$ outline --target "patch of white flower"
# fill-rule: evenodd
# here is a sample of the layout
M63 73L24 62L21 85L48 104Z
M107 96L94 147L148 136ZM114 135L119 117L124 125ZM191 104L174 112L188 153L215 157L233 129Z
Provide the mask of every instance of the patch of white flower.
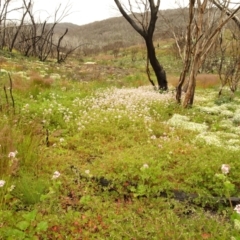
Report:
M222 120L219 124L220 126L224 128L229 132L233 133L237 136L239 137L240 133L240 127L235 125L235 123L234 125L232 119L224 119L226 120Z
M188 130L199 132L207 131L208 127L207 125L203 123L203 124L192 122L190 121L189 117L177 114L174 114L172 118L167 121L168 124L172 126L177 127Z
M220 132L204 132L197 135L196 140L202 142L203 142L209 145L213 145L219 147L225 148L231 151L238 151L239 149L240 140L238 139L239 137L238 135L231 133L227 133L219 131Z
M217 131L216 133L215 131L215 134L223 139L229 140L228 141L232 140L236 139L234 140L238 140L239 136L238 134L225 132L221 131Z
M197 134L196 140L199 141L203 142L209 145L222 146L222 142L221 140L215 133L211 132L203 132L198 135Z
M56 73L52 73L50 76L50 78L54 79L55 80L61 79L61 76L60 75Z
M213 106L215 107L200 107L200 110L209 114L219 114L220 112L220 108L217 106Z
M222 115L222 116L230 118L234 116L234 113L232 111L228 110L224 110L219 113Z
M238 219L234 219L234 228L239 231L240 231L240 221Z
M91 96L83 99L77 97L73 102L73 107L78 108L78 113L75 119L77 127L80 130L86 127L90 124L96 121L100 124L106 123L111 124L115 123L120 125L125 119L133 123L140 121L144 122L146 129L150 129L153 121L152 116L150 113L150 108L152 104L157 104L164 101L164 105L167 105L169 101L173 99L172 93L159 94L158 92L154 91L152 87L146 86L148 87L130 88L123 88L121 89L112 87L104 90L99 90ZM156 111L153 116L157 115Z
M233 123L238 124L240 123L240 110L238 109L239 110L235 111L233 118Z
M232 127L233 125L232 121L229 119L225 119L221 121L220 121L219 125L222 127L227 128L228 129Z

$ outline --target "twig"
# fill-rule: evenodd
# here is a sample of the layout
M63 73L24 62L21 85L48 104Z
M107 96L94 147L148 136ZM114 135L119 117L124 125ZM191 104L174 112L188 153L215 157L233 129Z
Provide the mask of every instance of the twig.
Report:
M7 105L8 107L9 103L7 92L5 84L4 87L3 87L5 95Z
M13 84L12 86L12 80L10 74L8 73L10 84L10 91L9 89L12 102L13 112L15 115L15 103L14 98L12 92L12 88Z

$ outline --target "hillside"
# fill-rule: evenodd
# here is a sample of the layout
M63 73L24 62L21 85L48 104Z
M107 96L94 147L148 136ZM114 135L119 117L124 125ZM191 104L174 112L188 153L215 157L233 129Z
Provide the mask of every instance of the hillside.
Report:
M57 25L56 32L63 33L67 27L69 32L65 39L67 42L71 42L72 45L86 44L92 48L99 48L101 49L109 45L116 43L121 44L121 46L126 47L143 43L142 39L139 35L130 25L123 17L116 17L108 19L102 21L98 21L88 24L80 26L69 23L61 23ZM171 31L178 32L181 34L185 31L187 25L188 17L188 8L182 9L173 9L163 10L159 11L159 14L155 30L154 36L155 40L159 40L166 39L172 36ZM214 12L213 16L217 16L215 12L216 9L211 10Z
M69 33L66 37L67 41L71 39L72 44L74 42L77 44L81 43L83 44L85 43L102 48L106 46L115 42L121 42L123 46L129 46L138 44L143 42L141 37L135 31L126 20L122 17L116 17L104 20L80 26L69 23L61 23L57 25L56 29L59 33L63 33L67 27L69 29ZM169 25L165 22L169 22L169 24L175 28L183 28L185 25L185 21L184 19L187 15L187 10L181 9L176 9L172 10L163 10L159 12L159 17L157 23L154 37L157 39L162 39L170 36Z

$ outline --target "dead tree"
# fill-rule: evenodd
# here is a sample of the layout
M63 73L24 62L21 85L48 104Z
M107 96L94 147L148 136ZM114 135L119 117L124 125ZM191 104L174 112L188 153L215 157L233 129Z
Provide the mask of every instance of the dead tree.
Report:
M217 6L220 11L224 11L226 15L230 16L232 12L229 8L228 10L228 5L226 1L222 0L224 1L216 0L211 0L215 6ZM239 20L238 16L234 15L233 17L232 15L232 20L234 21L240 31L240 18Z
M233 96L236 90L237 90L238 84L240 80L240 30L239 32L235 25L231 31L231 35L229 39L229 37L224 39L224 34L221 35L219 39L219 43L221 52L220 58L220 62L218 70L218 74L221 81L221 87L219 91L219 95L220 97L225 86L228 86Z
M240 4L232 11L230 15L226 15L225 11L220 12L217 16L213 15L212 11L216 11L212 6L213 3L209 0L190 0L189 11L189 19L187 35L187 45L186 50L184 67L180 76L179 82L177 88L176 99L180 104L181 100L181 95L182 87L185 81L187 75L189 74L189 80L187 88L185 97L183 103L183 107L192 106L194 99L195 90L196 86L196 78L199 71L210 50L211 50L217 40L220 33L222 29L228 21L234 17L236 13L240 10Z
M1 37L0 42L1 40L0 45L2 50L5 46L5 42L6 28L6 24L7 18L8 8L10 1L8 0L9 1L4 1L3 5L1 1L0 16L0 39Z
M26 4L26 10L25 8L21 19L20 24L16 25L15 30L16 28L16 30L10 43L9 47L9 51L12 52L13 49L18 36L24 23L24 20L28 12L28 10L31 6L31 0L28 4L27 6Z
M62 46L61 45L61 44L63 40L63 39L67 33L68 31L68 29L66 29L62 36L59 37L58 42L56 46L57 54L57 63L61 63L65 61L70 54L71 54L77 49L81 46L83 45L81 44L74 47L68 46L66 43L64 47Z
M114 0L119 10L123 16L130 24L134 29L136 31L142 36L145 42L147 50L147 56L156 76L159 90L164 90L164 91L168 89L168 85L165 71L163 67L159 62L156 56L155 48L153 42L153 36L155 29L156 22L158 17L158 13L160 4L160 0L155 1L153 0L144 0L140 1L134 0L136 7L139 13L135 14L134 9L135 9L130 0L128 0L129 5L129 9L126 8L125 5L118 0ZM149 70L147 66L147 73ZM150 81L154 86L156 85Z
M17 11L21 9L22 9L22 7L18 7L10 9L9 6L10 3L14 1L12 0L0 0L0 48L2 49L8 45L9 46L11 45L10 42L8 42L6 38L7 32L9 26L15 26L15 24L10 23L10 19L9 21L8 16L11 12ZM12 29L9 31L13 33Z
M67 31L60 39L60 43L54 43L54 34L55 28L59 22L63 20L67 16L70 14L70 6L68 2L64 8L62 12L61 9L61 4L56 8L54 15L54 19L52 24L48 24L46 19L43 23L36 22L34 15L33 8L33 4L30 0L27 5L26 0L23 0L24 5L30 18L31 23L30 24L30 29L26 27L24 28L28 31L22 31L20 38L20 40L18 44L19 48L23 50L25 55L27 56L31 55L39 58L40 61L46 61L53 49L57 47L61 43L62 39L67 33ZM60 15L58 13L61 11ZM26 6L30 5L30 7ZM59 60L60 62L60 55Z

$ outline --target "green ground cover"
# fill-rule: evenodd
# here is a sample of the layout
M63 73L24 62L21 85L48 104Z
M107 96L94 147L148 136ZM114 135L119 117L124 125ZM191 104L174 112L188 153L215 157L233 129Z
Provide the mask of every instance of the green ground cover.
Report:
M111 60L99 60L98 65L86 66L73 61L60 66L52 62L44 63L15 56L1 57L0 131L0 239L165 239L240 239L240 218L229 201L233 197L239 198L240 192L240 106L240 96L238 92L231 101L227 94L218 99L216 88L197 88L195 104L191 109L184 109L174 101L174 87L170 85L170 92L160 94L151 88L143 71L144 61L131 63L131 68L123 64L124 59L118 58L111 66ZM228 173L221 171L222 164L227 164L231 167ZM176 65L168 63L168 67L174 70ZM12 89L9 81L8 71L12 80ZM166 57L165 62L171 61Z

